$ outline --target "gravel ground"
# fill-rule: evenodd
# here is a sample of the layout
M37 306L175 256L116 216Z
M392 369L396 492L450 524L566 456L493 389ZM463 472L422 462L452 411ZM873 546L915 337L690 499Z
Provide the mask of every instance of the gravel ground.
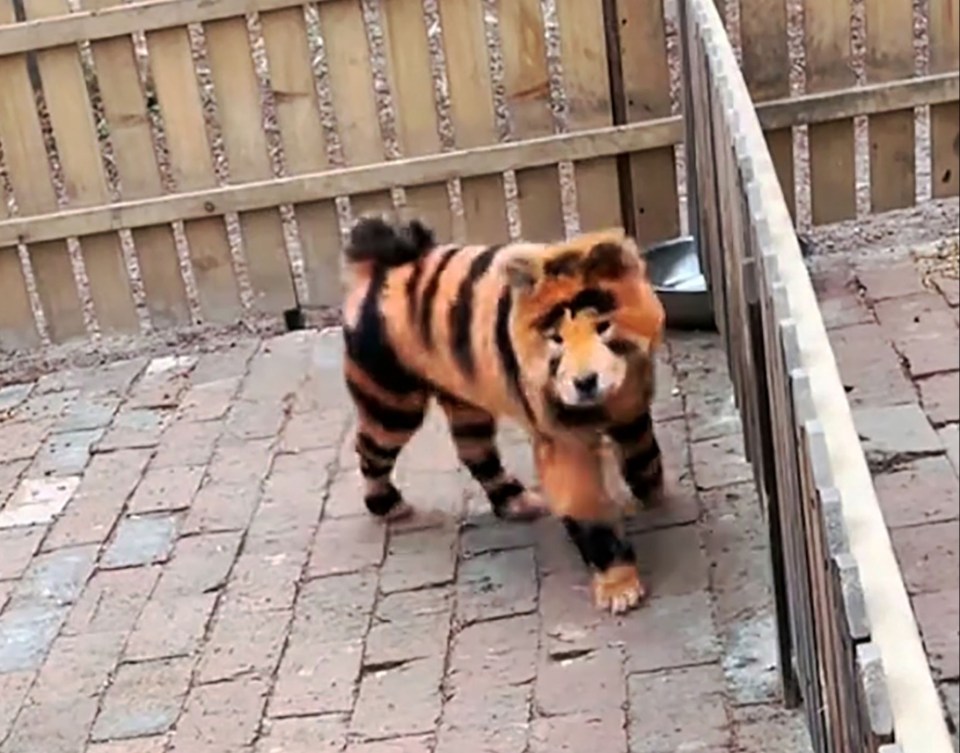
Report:
M59 363L90 362L143 352L200 347L232 337L239 330L270 331L272 324L257 318L250 307L252 297L237 218L226 216L234 266L247 316L244 325L226 330L203 324L182 226L174 226L182 270L194 318L194 326L178 333L153 332L147 316L136 254L129 232L120 233L143 334L134 338L108 338L99 332L78 243L68 243L91 341L53 346L46 340L42 352L11 355L0 369L0 382L38 368L56 368ZM869 173L866 117L856 119L858 218L854 221L813 229L810 224L809 167L805 128L795 129L797 228L813 253L835 253L867 243L919 243L949 235L958 225L957 200L930 202L929 131L926 110L917 109L917 207L880 216L869 215ZM403 158L386 68L379 0L361 0L371 57L385 160ZM329 160L334 167L346 165L331 97L323 35L315 5L306 5L305 11ZM230 169L217 116L217 99L208 62L203 27L194 24L189 32L218 183L230 181ZM456 149L437 0L422 0L433 74L441 145L444 151ZM258 15L252 13L248 18L249 39L260 84L263 122L275 176L287 173ZM540 0L544 24L554 128L559 134L568 130L556 0ZM497 133L502 142L514 137L505 93L497 0L483 0L486 37L493 84ZM134 38L141 81L147 97L158 163L165 192L176 192L162 120L151 75L148 44L142 33ZM113 201L123 197L89 44L79 47L99 135L104 168ZM792 93L804 92L803 0L787 0ZM663 0L673 111L679 114L681 85L676 0ZM42 88L37 84L37 105L48 151L51 173L60 206L68 206L63 176ZM851 64L859 83L864 81L865 27L864 0L851 0ZM280 207L297 294L306 300L302 255L292 207ZM928 70L927 0L914 0L915 70L920 75ZM577 232L576 193L572 165L564 164L560 170L565 231ZM522 235L514 174L507 173L504 180L510 233L514 238ZM734 50L740 54L739 0L726 0L725 13ZM25 247L20 250L35 315L42 324L44 320ZM6 172L0 144L0 189L11 213L17 214L17 204ZM676 149L682 214L686 211L683 147ZM311 321L324 325L336 321L337 312L320 309L310 312ZM352 221L348 199L337 200L342 232ZM459 182L454 180L448 186L452 210L461 215ZM405 206L404 191L400 188L393 193L397 208ZM79 10L80 0L68 0L72 10Z

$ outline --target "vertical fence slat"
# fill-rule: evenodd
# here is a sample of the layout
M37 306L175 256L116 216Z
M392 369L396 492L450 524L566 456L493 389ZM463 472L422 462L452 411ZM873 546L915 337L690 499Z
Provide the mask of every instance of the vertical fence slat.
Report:
M915 203L916 191L915 147L915 116L913 108L873 115L869 119L871 210L877 212L910 206ZM909 0L866 0L866 25L867 31L866 76L869 83L879 83L910 77L914 72L913 27L913 3Z
M118 37L92 42L91 48L119 178L123 199L132 200L156 196L162 194L162 184L147 112L145 97L137 71L137 64L131 37ZM172 228L168 226L132 230L150 321L157 327L168 327L188 323L190 314L186 291L180 271ZM82 7L89 10L97 10L120 4L121 0L85 0Z
M162 118L174 180L179 191L197 190L214 187L216 182L210 142L207 138L199 86L193 62L187 29L182 27L150 32L146 36L152 71ZM228 323L236 320L242 312L237 281L235 276L225 222L221 216L184 222L184 228L202 316L208 322Z
M273 173L264 129L258 79L254 67L245 17L241 16L209 23L205 27L208 57L217 98L217 108L225 146L231 182L246 182L271 179ZM253 306L263 313L277 314L296 305L292 274L285 244L281 219L276 208L239 213L246 262L254 295Z
M609 126L613 122L609 88L602 0L557 0L563 67L563 76L568 105L568 121L570 130ZM575 163L576 184L581 230L588 230L621 225L623 221L620 205L616 158L606 157Z
M359 0L340 0L318 4L319 16L328 65L331 95L336 116L338 133L347 165L353 166L381 161L385 155L373 85L373 74L367 37ZM394 208L389 190L349 197L354 218L363 214L381 213Z
M491 75L486 45L482 2L465 3L460 0L439 0L438 5L442 25L452 119L457 148L462 149L491 144L497 141ZM461 179L461 190L465 230L472 242L502 242L509 238L505 199L501 174Z
M323 171L329 167L326 141L324 136L303 8L296 7L261 14L261 22L287 174ZM296 204L294 210L300 237L307 296L306 305L333 305L340 299L339 253L340 233L335 204L332 200Z
M932 146L932 192L934 199L958 195L960 191L960 113L960 101L931 106L930 123ZM930 73L943 73L957 70L960 65L960 0L930 0Z
M5 85L0 101L0 139L4 146L6 163L20 214L25 215L57 212L57 202L48 169L48 160L41 131L34 92L30 82L25 54L0 57L0 80ZM28 246L39 297L51 339L59 341L83 334L85 330L81 305L65 241L52 241ZM15 17L12 0L0 0L0 22L13 23Z
M786 3L781 0L774 2L767 0L740 0L740 21L743 74L754 102L761 102L767 100L788 97L790 93L790 62L787 43L787 24ZM765 132L767 145L791 216L796 219L792 128L781 128Z
M817 225L854 218L856 214L854 135L852 117L814 125L809 127L810 172L812 213L813 224ZM805 0L805 38L807 62L807 91L811 93L848 88L856 82L850 64L850 28L851 10L849 0Z
M19 257L18 250L15 246L0 247L0 349L27 349L39 345L40 339L35 324ZM6 206L0 199L0 221L7 218ZM4 83L2 67L0 67L0 86Z
M514 138L523 139L551 135L555 129L549 103L550 90L547 66L544 27L539 0L515 0L499 4L501 47L503 54L505 95L512 122ZM563 235L563 218L558 167L553 166L516 170L516 177L523 236L526 240L546 242Z
M632 123L669 116L671 112L670 81L665 37L663 4L648 0L619 0L617 19L626 102L627 122ZM676 166L673 147L664 147L629 155L636 236L641 243L651 243L674 237L680 232Z
M421 0L399 0L381 4L383 35L398 133L402 154L409 157L429 155L441 151L437 112L433 86L427 85L433 77L422 4ZM449 242L453 236L453 220L446 182L405 188L406 202L411 212L423 218L434 231L439 242Z
M73 208L107 203L109 197L96 128L77 46L68 45L36 52L36 59L62 169L68 204ZM115 232L82 238L81 248L96 316L102 330L110 332L137 332L139 326L119 237ZM66 0L37 0L24 5L27 19L38 19L70 12ZM77 325L71 328L75 336L84 334L82 315Z

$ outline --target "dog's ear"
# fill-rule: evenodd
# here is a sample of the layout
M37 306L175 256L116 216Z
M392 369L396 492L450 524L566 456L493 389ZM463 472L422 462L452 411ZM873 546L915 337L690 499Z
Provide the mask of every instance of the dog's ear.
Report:
M508 283L513 292L519 294L526 294L533 291L542 278L542 270L540 261L529 254L521 253L513 256L505 263L505 272Z
M632 239L620 233L619 239L614 237L600 240L591 247L586 256L583 267L585 277L590 279L611 280L619 279L640 269L643 264L638 247Z

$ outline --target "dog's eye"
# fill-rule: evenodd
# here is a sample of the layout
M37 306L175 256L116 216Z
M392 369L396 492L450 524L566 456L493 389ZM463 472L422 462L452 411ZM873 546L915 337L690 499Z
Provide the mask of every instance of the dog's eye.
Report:
M610 329L611 325L610 321L601 321L596 323L596 332L601 335L608 331Z
M561 335L557 332L552 332L548 334L548 338L552 343L559 344L563 344L563 339Z

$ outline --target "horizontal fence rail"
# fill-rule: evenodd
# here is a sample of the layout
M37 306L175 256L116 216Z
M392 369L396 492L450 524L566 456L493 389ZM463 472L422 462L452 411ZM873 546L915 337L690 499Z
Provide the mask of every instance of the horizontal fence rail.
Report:
M683 0L689 107L692 114L689 149L699 212L694 229L702 249L717 322L725 341L749 458L753 466L770 530L773 573L778 607L781 670L786 701L803 703L815 751L825 753L947 753L953 748L907 595L871 481L823 323L776 174L770 150L719 15L711 0Z

